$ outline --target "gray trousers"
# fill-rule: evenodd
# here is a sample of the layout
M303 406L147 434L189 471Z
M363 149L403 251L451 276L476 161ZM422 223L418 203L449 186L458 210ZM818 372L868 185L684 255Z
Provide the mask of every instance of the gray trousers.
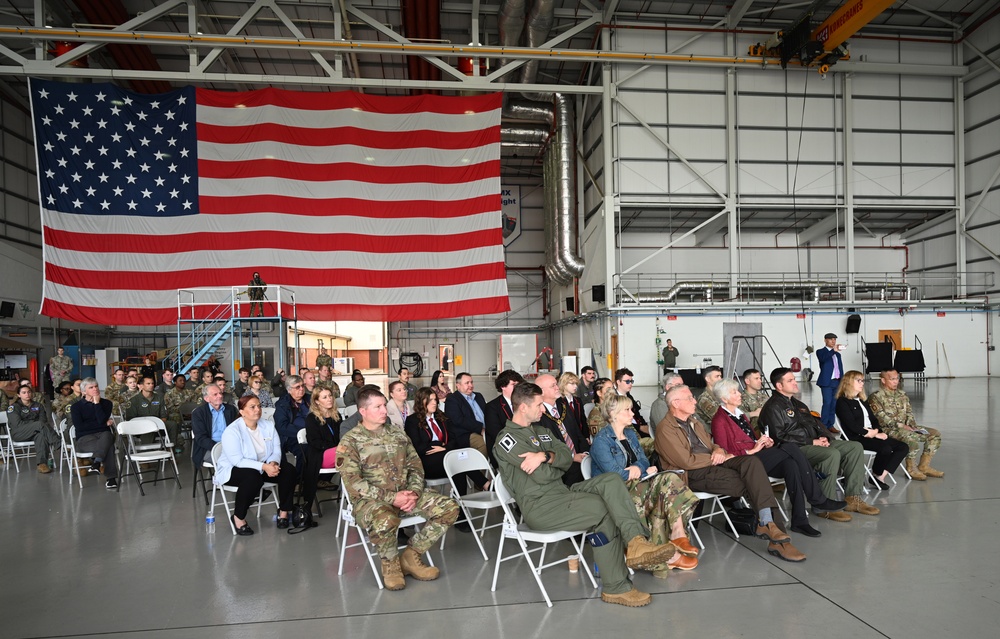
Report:
M102 461L104 465L104 474L107 479L117 478L118 474L114 437L110 430L89 434L78 438L75 444L76 450L82 453L94 453L94 459Z
M33 441L36 449L36 464L46 463L50 456L55 458L61 447L61 438L52 427L40 421L36 422L27 421L21 423L9 432L14 441Z

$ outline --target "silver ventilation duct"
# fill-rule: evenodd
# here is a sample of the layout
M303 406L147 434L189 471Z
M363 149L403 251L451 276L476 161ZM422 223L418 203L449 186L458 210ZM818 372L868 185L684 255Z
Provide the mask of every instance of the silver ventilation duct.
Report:
M543 144L548 143L543 164L544 221L546 244L546 273L551 280L564 286L582 275L585 264L576 254L577 239L575 177L576 157L574 150L573 109L571 99L561 94L537 94L521 93L527 100L506 98L502 116L509 120L522 120L547 123L549 131ZM526 46L537 47L547 40L554 18L554 0L535 0L525 22L526 0L504 0L500 7L498 19L501 46L518 46L523 28L527 28ZM531 142L523 138L532 136L526 132L517 134L520 138L502 142L505 154L512 155ZM529 61L522 66L521 82L530 84L536 81L539 61ZM509 131L522 130L526 127L511 125ZM508 62L501 59L501 67Z
M574 140L573 129L573 109L569 98L561 94L554 94L556 128L555 138L547 153L544 169L544 185L547 196L546 203L552 210L546 209L546 216L552 228L550 241L547 245L547 261L551 262L551 269L548 264L546 269L552 279L559 284L565 285L582 275L585 264L576 254L577 240L575 212L576 208Z

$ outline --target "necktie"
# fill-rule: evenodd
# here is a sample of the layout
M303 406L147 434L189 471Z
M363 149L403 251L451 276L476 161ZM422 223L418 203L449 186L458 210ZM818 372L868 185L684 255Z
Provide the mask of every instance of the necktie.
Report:
M551 408L551 413L558 426L561 436L573 455L577 454L576 453L574 444L560 417L559 413L555 406Z
M433 417L430 417L429 420L430 425L437 441L442 441L443 437L442 433L439 427Z

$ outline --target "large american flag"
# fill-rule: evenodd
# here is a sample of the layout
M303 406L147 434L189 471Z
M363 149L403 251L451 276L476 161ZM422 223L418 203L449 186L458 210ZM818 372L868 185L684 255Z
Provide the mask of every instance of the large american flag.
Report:
M348 92L308 93L271 89L242 93L186 88L155 96L135 94L110 84L61 83L32 79L30 85L43 230L44 278L42 314L79 322L116 325L167 325L177 322L177 289L244 286L257 271L266 283L295 290L298 319L400 321L498 313L509 310L503 250L499 164L501 95L381 97Z

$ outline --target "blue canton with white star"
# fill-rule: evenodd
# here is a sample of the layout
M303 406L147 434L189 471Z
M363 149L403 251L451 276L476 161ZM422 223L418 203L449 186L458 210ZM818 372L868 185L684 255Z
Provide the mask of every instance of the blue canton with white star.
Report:
M82 84L45 81L32 78L30 85L42 207L50 210L91 215L128 215L163 217L198 214L196 114L195 88L189 87L158 95L135 94L110 84Z

